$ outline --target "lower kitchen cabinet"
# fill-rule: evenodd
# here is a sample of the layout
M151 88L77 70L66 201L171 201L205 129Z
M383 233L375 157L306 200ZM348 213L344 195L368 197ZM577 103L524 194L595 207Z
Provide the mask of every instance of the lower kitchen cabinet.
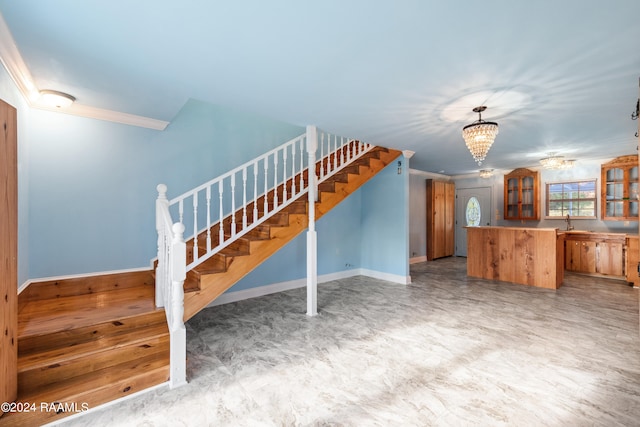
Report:
M620 278L624 278L627 270L627 266L625 260L625 250L627 238L624 234L605 233L567 232L565 239L565 270L590 274L595 274Z
M640 287L640 274L638 271L638 266L640 255L639 239L638 236L627 236L626 243L626 265L625 269L626 277L627 282L632 283L636 287Z

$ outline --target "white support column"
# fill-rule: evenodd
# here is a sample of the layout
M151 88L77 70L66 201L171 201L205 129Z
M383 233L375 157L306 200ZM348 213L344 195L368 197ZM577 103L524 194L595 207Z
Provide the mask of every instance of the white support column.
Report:
M316 184L317 178L315 173L316 157L315 155L317 148L318 141L317 136L317 127L309 125L306 129L308 162L309 172L308 177L309 181L308 188L308 207L309 223L307 235L307 316L313 316L317 315L317 234L315 228L315 216Z
M166 265L165 264L164 254L165 248L165 241L166 237L164 227L164 219L162 215L164 209L168 210L169 206L169 202L167 198L167 186L163 184L159 184L156 188L158 192L158 197L156 201L156 227L158 236L158 240L157 244L158 248L158 263L156 269L155 296L155 301L156 307L164 307L164 299L163 290Z
M186 276L186 246L183 235L185 228L182 223L177 223L172 226L174 235L171 251L171 277L172 285L171 289L172 297L171 317L169 326L170 332L170 388L175 388L186 384L186 330L183 319L184 313L184 294L183 287Z

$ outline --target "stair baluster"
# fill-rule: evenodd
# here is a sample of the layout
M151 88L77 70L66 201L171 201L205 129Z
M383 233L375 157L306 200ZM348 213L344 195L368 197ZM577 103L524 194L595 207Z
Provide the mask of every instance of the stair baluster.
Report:
M260 162L257 161L253 162L254 176L254 184L253 189L254 193L253 206L253 217L252 222L255 223L258 219L258 183L258 171L259 163Z
M207 216L207 224L211 224L211 186L207 186L206 189ZM212 245L211 236L211 228L209 227L207 228L206 239L206 248L208 253L211 249Z
M274 210L276 210L278 206L278 194L277 190L278 186L278 153L274 153L274 182L273 180L274 185L273 186L274 196L273 201L274 199Z
M235 173L231 175L231 212L235 213L236 212L235 205L235 189L236 181L235 177L236 177ZM230 232L232 238L236 235L236 217L234 213L232 216L231 214L231 228Z
M283 173L282 182L284 183L283 188L283 197L282 202L286 204L287 198L287 153L288 151L286 147L283 151Z
M264 160L264 208L263 217L267 215L269 210L268 204L268 200L267 196L268 192L268 155Z
M222 245L224 241L224 231L223 216L224 218L223 209L223 182L222 180L218 182L219 202L219 245ZM197 233L194 236L194 241L197 240ZM198 258L194 258L194 262L195 260Z
M247 188L247 170L246 168L242 170L243 190L243 205L242 212L243 210L242 219L242 229L246 229L247 225L247 196L246 192Z

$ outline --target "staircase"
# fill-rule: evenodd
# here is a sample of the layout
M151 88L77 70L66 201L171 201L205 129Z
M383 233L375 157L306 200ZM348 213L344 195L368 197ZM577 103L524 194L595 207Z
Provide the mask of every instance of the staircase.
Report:
M153 278L150 271L145 271L48 282L33 283L19 295L18 334L18 394L16 412L9 412L0 417L0 426L37 426L63 418L165 382L169 376L169 334L164 310L155 308Z
M224 249L189 272L185 281L184 320L188 320L294 238L307 229L308 223L306 193L267 221L267 222L238 239L233 245ZM370 179L399 156L401 152L380 147L376 147L320 184L318 190L318 200L315 205L316 219L320 218ZM318 162L315 173L320 176L320 169L331 161L331 157L322 163ZM187 244L188 260L193 248L193 238ZM198 238L202 243L206 238L206 232L198 234ZM231 222L231 218L227 218L222 226L226 229ZM261 199L256 203L261 213L263 204ZM282 194L284 187L280 186L277 191ZM197 248L203 248L204 244L200 243ZM239 210L235 216L242 215ZM268 196L273 198L273 192Z
M33 404L28 411L6 414L0 418L0 426L35 426L54 421L167 381L170 375L170 344L165 309L155 307L154 271L146 271L31 284L19 297L19 390L17 402ZM184 284L184 321L188 320L308 227L308 204L306 192L260 224L188 272ZM375 147L319 184L315 212L318 219L347 197L400 155L399 151ZM292 179L273 190L254 202L246 210L239 210L211 229L211 235L229 234L232 222L241 226L235 233L242 234L242 215L250 216L245 224L252 224L254 211L260 216L273 207L275 195L282 201L284 191L291 193ZM202 254L206 247L207 231L186 242L187 258L192 260L194 249ZM316 175L326 174L333 159L340 150L316 163ZM301 178L306 184L307 178L305 171Z

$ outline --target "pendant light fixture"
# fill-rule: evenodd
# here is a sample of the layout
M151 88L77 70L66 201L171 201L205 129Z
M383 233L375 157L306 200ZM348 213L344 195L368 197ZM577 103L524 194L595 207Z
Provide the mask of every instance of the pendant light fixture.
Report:
M485 106L474 107L473 111L479 113L479 119L472 123L463 127L462 134L466 144L476 162L481 165L486 156L498 133L498 124L495 122L489 122L482 120L481 113L488 108Z
M483 169L479 171L479 174L481 178L489 178L493 176L494 170L492 169Z
M574 160L565 160L564 156L558 155L554 153L550 153L548 156L540 160L541 165L546 169L569 169L573 167L575 162Z

